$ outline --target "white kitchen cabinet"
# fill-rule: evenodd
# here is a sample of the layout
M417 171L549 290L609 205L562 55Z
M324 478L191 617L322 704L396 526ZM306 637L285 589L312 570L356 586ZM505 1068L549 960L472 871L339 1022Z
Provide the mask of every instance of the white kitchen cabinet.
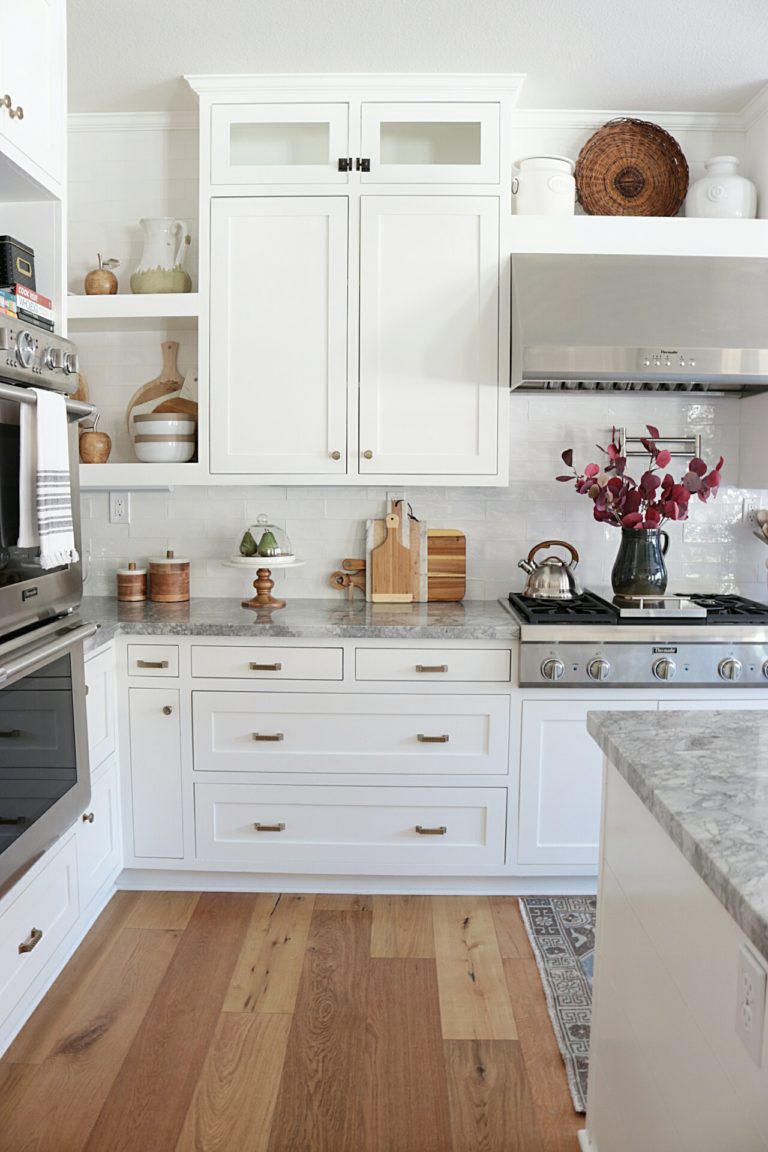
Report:
M92 772L114 754L116 747L116 690L114 649L111 645L88 658L85 663L85 676L87 693L86 706L90 768Z
M558 864L569 865L598 864L602 780L602 753L587 732L586 719L588 711L623 711L656 709L657 703L617 698L572 700L550 697L540 700L523 700L522 723L518 844L518 862L522 864Z
M179 713L180 694L177 689L140 687L129 689L129 721L130 771L132 806L133 848L136 857L182 858L183 850L181 736Z
M248 103L215 105L212 110L211 127L211 183L215 185L316 183L347 184L349 177L349 107L347 103L302 102L290 103L269 102L264 104Z
M360 156L361 184L387 183L498 184L500 176L500 104L476 102L364 102L361 109Z
M0 96L9 98L0 107L0 147L7 145L12 158L18 158L34 177L37 167L59 184L63 178L64 142L64 72L66 57L64 22L64 3L60 0L25 0L21 4L7 3L0 8Z
M85 911L93 899L103 887L109 876L119 867L121 852L119 791L117 765L113 762L102 769L93 781L91 799L87 809L81 816L77 833L78 878L81 910Z
M221 474L345 475L347 467L347 267L348 205L345 197L271 197L213 200L211 208L211 470Z
M360 471L362 475L495 475L498 465L499 356L498 349L499 277L499 202L497 197L421 196L363 196L361 203L360 281Z

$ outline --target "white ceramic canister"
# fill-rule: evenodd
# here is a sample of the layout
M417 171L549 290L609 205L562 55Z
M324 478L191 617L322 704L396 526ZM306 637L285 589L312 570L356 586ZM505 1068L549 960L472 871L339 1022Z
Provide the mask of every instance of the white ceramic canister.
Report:
M739 162L736 156L716 156L705 162L706 175L692 184L688 192L685 204L685 216L690 217L731 218L755 218L757 208L757 198L755 185L737 172Z
M512 181L512 190L517 214L560 216L574 214L576 189L573 175L575 163L567 157L548 155L523 157L514 162L520 174Z

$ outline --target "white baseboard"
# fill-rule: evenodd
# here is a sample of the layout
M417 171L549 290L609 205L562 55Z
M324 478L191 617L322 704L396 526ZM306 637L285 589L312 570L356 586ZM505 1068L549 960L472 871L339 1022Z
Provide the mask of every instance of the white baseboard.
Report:
M577 1134L579 1145L581 1152L598 1152L596 1145L591 1140L587 1129L581 1129Z

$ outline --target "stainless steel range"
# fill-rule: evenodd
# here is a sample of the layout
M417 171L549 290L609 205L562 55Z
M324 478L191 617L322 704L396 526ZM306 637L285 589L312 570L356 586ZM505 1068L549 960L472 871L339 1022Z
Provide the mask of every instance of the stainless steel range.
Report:
M573 688L598 685L603 688L714 687L768 688L768 606L736 595L717 594L617 599L588 591L572 600L531 599L512 592L504 605L521 623L520 686Z

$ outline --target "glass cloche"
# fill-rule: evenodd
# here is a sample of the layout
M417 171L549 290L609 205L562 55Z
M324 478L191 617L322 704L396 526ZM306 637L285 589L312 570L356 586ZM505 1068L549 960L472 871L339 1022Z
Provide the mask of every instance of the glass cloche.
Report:
M239 555L245 558L264 558L266 562L270 559L293 559L294 555L290 540L284 529L275 524L270 523L266 514L260 514L257 518L255 523L247 528L238 545Z

